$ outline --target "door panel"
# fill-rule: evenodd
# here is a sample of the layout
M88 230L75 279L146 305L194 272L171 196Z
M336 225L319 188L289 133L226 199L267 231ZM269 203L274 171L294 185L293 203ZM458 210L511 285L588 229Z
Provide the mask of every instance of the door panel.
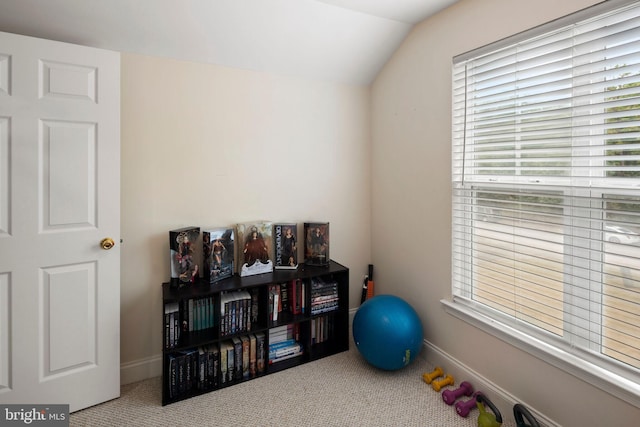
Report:
M7 272L0 275L0 397L2 392L11 388L10 375L11 370L10 363L10 355L9 351L10 347L10 312L11 302L10 295L10 276Z
M10 232L9 227L9 212L10 200L9 196L10 182L10 163L9 152L10 154L9 134L10 122L8 117L0 117L0 238Z
M43 329L40 335L44 338L41 344L42 352L41 359L43 363L42 370L44 379L56 375L73 375L75 370L96 365L96 354L95 350L96 338L95 332L100 328L96 323L96 272L94 263L81 264L42 269L42 297L44 304L42 315L42 323ZM66 310L60 310L59 307L66 307Z
M61 122L49 120L42 122L42 131L41 156L43 160L41 173L42 179L42 203L43 211L40 216L43 218L42 231L50 231L63 228L80 227L96 227L95 209L96 197L96 127L96 123Z
M80 101L96 102L96 77L97 69L93 67L82 66L75 64L46 61L40 62L42 68L41 77L41 97L62 97L75 98Z
M10 60L10 56L6 55L0 53L0 95L3 91L5 94L9 94L9 80Z

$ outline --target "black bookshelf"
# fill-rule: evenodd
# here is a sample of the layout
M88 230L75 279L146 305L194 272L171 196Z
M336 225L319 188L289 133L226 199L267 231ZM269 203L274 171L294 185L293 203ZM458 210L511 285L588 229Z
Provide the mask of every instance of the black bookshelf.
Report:
M320 359L349 349L348 309L349 305L349 272L348 268L332 260L328 266L307 266L300 264L296 270L277 270L267 273L244 277L237 275L213 284L204 281L181 287L174 286L168 282L163 284L163 349L162 404L166 405ZM227 371L223 382L222 355L224 343L264 335L264 369L260 372L258 359L248 376L239 374L230 379ZM289 339L294 339L302 350L300 354L293 354L269 364L269 333L289 327ZM291 287L299 282L298 300L300 304L299 312L285 305L273 321L270 309L273 305L273 294L278 293L281 299L283 289L287 289L287 297L291 298ZM317 290L312 290L312 283L327 283L332 294L324 297L327 301L321 310L316 307L312 314L312 304L318 304ZM223 315L223 307L230 312ZM279 284L280 292L275 291Z

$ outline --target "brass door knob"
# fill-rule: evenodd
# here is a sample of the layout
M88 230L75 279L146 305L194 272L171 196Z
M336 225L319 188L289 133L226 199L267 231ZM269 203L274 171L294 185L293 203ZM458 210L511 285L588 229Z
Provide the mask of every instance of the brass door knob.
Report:
M115 246L115 243L113 239L109 237L108 237L101 240L100 245L103 250L108 250Z

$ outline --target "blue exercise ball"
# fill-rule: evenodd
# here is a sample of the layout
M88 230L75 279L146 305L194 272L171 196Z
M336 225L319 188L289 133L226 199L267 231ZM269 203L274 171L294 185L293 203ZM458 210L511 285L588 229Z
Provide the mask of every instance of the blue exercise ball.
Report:
M364 302L356 312L353 322L353 337L357 348L366 361L375 367L385 370L397 370L410 364L420 352L423 344L423 331L421 321L414 309L405 301L397 296L389 295L378 295Z

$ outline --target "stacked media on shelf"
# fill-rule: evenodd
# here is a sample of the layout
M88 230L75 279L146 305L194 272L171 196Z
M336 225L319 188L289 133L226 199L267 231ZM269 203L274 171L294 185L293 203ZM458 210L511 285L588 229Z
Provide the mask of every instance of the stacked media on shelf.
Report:
M163 385L162 404L165 405L315 360L349 349L348 321L349 269L332 260L328 266L307 266L300 264L296 270L276 270L270 273L241 277L236 275L213 284L205 280L179 288L163 283Z

